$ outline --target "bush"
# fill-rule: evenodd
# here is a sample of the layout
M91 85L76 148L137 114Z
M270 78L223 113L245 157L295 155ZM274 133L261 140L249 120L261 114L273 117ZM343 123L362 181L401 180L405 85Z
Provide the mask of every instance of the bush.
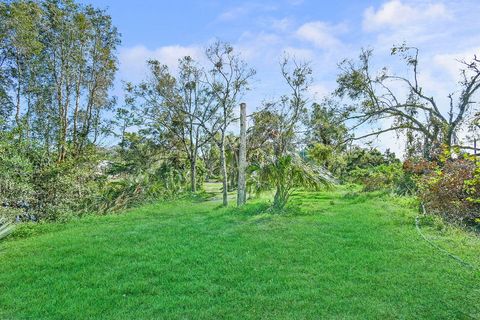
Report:
M475 169L473 173L472 178L465 181L465 188L468 195L467 200L473 204L479 204L480 206L480 162L478 162L475 158L475 156L469 159L469 160L475 163Z
M469 225L474 224L476 219L480 218L480 203L474 200L480 198L480 193L476 187L478 184L475 173L477 169L475 162L470 159L451 159L444 162L442 166L438 166L436 170L434 170L420 178L419 188L420 190L419 194L426 207L428 212L442 216L449 221L459 223L463 225Z
M389 190L395 191L400 184L405 179L401 164L399 163L394 163L390 164L384 164L367 168L356 168L350 172L350 178L351 182L357 183L362 185L364 191Z
M35 191L35 198L32 205L33 210L39 219L54 220L63 220L67 219L71 216L80 216L92 209L87 205L100 193L102 182L105 178L98 170L98 160L94 155L93 157L76 160L71 160L60 164L54 163L40 168L35 174L33 179Z
M433 161L429 161L425 159L406 159L403 164L403 168L404 172L416 175L421 175L428 174L432 172L436 169L438 165L437 163Z
M34 165L28 156L30 152L25 144L19 143L12 143L8 140L12 137L8 137L4 132L0 137L0 217L2 216L8 220L13 220L18 215L24 214L26 209L30 204L34 197L34 188L32 182L32 177L34 170ZM35 152L31 149L31 153Z

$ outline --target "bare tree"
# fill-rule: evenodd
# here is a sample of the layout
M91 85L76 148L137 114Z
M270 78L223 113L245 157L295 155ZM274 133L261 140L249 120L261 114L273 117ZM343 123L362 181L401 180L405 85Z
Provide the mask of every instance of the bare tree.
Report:
M461 61L463 67L460 71L461 77L460 90L451 91L459 94L449 93L449 106L440 106L435 98L425 92L419 82L418 72L419 52L417 48L403 45L392 47L391 55L400 55L411 69L413 75L409 78L390 73L386 67L376 73L371 70L371 64L372 50L362 50L357 64L347 59L340 64L341 73L337 80L338 86L336 93L341 97L348 97L355 103L348 108L349 115L348 120L355 121L351 129L355 129L365 124L373 124L380 120L392 120L393 124L388 128L380 129L364 135L351 138L358 139L379 135L386 132L393 131L406 134L411 137L415 134L420 138L424 156L428 157L443 144L450 148L456 145L463 147L458 139L457 134L462 124L468 121L475 102L471 99L480 87L480 61L475 57L471 62ZM445 115L442 110L449 110ZM401 94L406 89L407 94Z

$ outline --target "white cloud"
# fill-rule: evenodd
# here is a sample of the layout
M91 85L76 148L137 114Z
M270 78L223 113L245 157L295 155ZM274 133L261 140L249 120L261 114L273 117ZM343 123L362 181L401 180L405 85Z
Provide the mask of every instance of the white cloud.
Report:
M279 34L276 33L264 32L263 31L258 33L244 32L238 40L234 45L236 51L240 53L243 58L250 62L254 61L264 63L271 61L278 53L277 52L282 41L282 39Z
M404 3L399 0L392 0L385 3L376 11L374 7L370 7L364 12L363 23L363 27L365 31L377 31L385 29L383 28L396 29L406 27L410 27L418 23L422 24L434 21L450 19L451 15L444 4L440 3L414 6Z
M244 17L247 15L258 12L265 12L277 10L275 6L261 4L251 3L246 3L236 7L232 7L222 12L216 19L220 21L227 22L239 19Z
M199 59L202 55L202 51L200 47L196 46L188 46L172 45L158 48L153 50L149 49L144 46L125 47L120 49L119 56L119 72L121 80L134 81L138 81L144 78L147 72L147 61L150 59L155 59L168 66L172 69L175 69L178 59L188 55L195 59Z
M322 21L312 21L304 24L297 29L296 34L300 39L308 41L312 43L318 48L323 49L327 49L338 48L342 43L336 36L347 31L345 24L332 25Z
M468 62L472 60L475 55L480 56L480 46L475 48L468 49L461 52L445 54L438 54L434 55L433 60L436 65L441 68L448 72L452 79L458 79L460 69L464 67L460 62L464 61Z
M325 97L329 95L332 91L327 84L321 83L314 83L309 87L309 91L313 98L318 101Z
M244 6L241 6L237 7L231 8L223 12L218 16L218 20L225 21L230 21L242 16L250 11L248 7Z
M293 23L292 23L291 19L287 18L282 18L284 19L274 19L269 22L272 29L284 32L285 31L289 30L292 26Z

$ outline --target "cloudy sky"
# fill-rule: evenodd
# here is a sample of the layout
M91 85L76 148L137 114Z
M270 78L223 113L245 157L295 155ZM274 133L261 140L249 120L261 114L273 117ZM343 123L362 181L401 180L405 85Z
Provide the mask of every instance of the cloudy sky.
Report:
M285 88L279 76L279 60L284 52L311 62L314 70L314 84L311 91L312 97L319 99L333 90L338 72L337 63L343 59L356 57L362 47L374 49L376 66L388 65L400 74L407 75L407 69L389 54L391 45L405 43L420 48L420 79L425 90L442 102L446 102L447 94L455 91L459 65L457 60L472 57L476 53L480 55L480 0L452 0L448 1L410 0L365 1L345 0L330 1L308 0L249 1L191 0L164 1L146 0L84 0L98 7L106 8L122 34L122 45L119 51L120 68L114 94L121 97L120 80L138 82L146 75L145 60L155 58L173 67L179 57L186 55L200 58L206 45L216 38L230 42L257 71L252 91L244 98L250 110L254 110L261 102L285 92ZM375 145L383 149L388 146L400 154L403 146L394 135L387 135L373 141ZM361 128L366 132L372 128ZM378 126L389 126L385 123Z

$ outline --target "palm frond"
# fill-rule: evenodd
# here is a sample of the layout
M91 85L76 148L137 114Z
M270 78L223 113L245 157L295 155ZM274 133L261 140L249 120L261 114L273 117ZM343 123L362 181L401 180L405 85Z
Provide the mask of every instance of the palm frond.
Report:
M322 187L329 187L337 182L327 170L321 167L313 165L304 161L297 154L290 154L276 159L273 157L268 158L266 162L253 164L249 168L250 177L249 182L249 190L259 192L269 190L278 185L282 185L289 189L296 188L304 188L317 190Z

